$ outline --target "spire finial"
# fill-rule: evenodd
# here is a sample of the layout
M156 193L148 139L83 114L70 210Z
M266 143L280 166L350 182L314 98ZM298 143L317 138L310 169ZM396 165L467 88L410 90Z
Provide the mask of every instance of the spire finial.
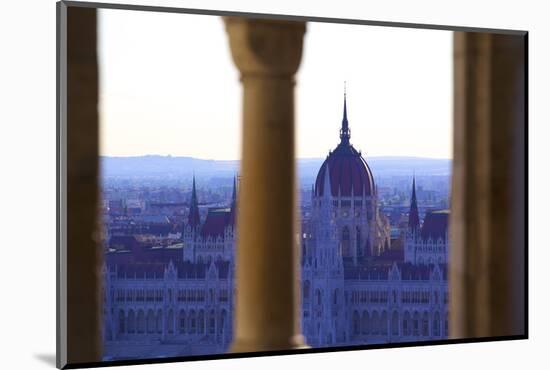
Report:
M344 81L344 106L342 124L340 132L340 135L341 141L345 143L349 143L350 135L350 131L348 123L347 114L347 94L346 81Z

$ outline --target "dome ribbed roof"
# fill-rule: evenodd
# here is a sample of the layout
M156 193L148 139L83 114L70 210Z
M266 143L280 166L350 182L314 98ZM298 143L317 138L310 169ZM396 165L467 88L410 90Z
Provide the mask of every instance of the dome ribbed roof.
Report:
M317 176L315 186L315 196L324 196L325 174L328 166L329 172L329 177L332 196L371 196L374 192L374 181L372 173L366 162L358 151L349 144L346 146L341 143L327 158L322 165Z
M350 143L350 130L348 124L346 98L344 94L344 110L340 137L341 141L335 150L331 152L322 165L317 175L314 189L316 197L325 195L325 175L328 166L329 172L329 179L332 196L370 196L374 194L374 179L371 171L365 160L361 155Z

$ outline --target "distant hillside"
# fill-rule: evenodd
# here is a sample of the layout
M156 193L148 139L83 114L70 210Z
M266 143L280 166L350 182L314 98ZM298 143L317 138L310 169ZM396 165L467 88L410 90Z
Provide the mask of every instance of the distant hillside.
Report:
M148 156L125 157L101 157L100 163L103 176L123 178L148 177L184 178L189 177L194 173L197 177L210 178L214 177L218 178L231 177L238 171L239 161L233 160L208 160L186 157L147 155ZM396 176L410 176L414 170L417 175L426 176L449 176L451 169L451 159L436 159L412 157L368 157L367 160L376 178ZM310 158L306 159L298 159L298 169L300 180L309 182L315 177L324 160L323 158Z
M197 176L218 176L216 177L232 176L237 170L239 161L209 160L200 159L189 157L160 156L156 155L145 155L147 156L123 157L101 157L100 163L102 172L104 176L132 177L137 176L153 177L169 175L174 176L186 176L194 174Z

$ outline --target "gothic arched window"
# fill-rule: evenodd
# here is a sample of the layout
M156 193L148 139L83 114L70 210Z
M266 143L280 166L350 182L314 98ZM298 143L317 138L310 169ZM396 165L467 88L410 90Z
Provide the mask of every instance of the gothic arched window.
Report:
M174 314L172 310L170 310L168 314L168 319L166 324L168 333L172 334L174 330Z
M371 332L372 334L376 334L376 335L380 334L380 326L381 328L380 322L379 315L377 311L374 311L372 314L372 323L371 328L372 326Z
M428 313L426 312L423 313L422 324L422 335L424 336L428 336L429 334L429 322Z
M405 311L405 313L403 317L402 328L402 332L404 336L409 336L410 334L410 322L411 320L410 315L408 311Z
M226 322L227 313L225 309L222 309L221 314L219 318L218 331L220 334L224 331L224 327Z
M397 311L394 311L392 315L391 328L391 333L393 336L397 336L399 334L398 331L399 330L398 325L398 315Z
M179 332L181 333L185 333L186 327L186 322L185 311L182 309L179 314Z
M130 310L128 314L127 327L127 332L130 333L135 333L135 314L133 310Z
M215 334L215 311L213 308L210 312L209 319L209 333L211 334Z
M362 334L370 334L370 327L369 322L370 324L370 319L368 311L363 311L362 318L362 322L361 329Z
M152 309L149 309L147 315L147 332L150 333L154 333L155 329L156 321L154 315L154 313Z
M353 332L356 336L357 335L360 333L360 324L359 313L356 311L354 311L353 314Z
M197 332L200 334L203 334L204 332L204 326L205 322L204 311L202 310L199 311L198 320L198 325L197 323L198 328Z
M145 316L143 310L139 310L138 312L137 319L137 332L140 333L144 333L145 331Z
M432 331L433 329L433 335L437 337L440 336L440 316L439 312L435 312L433 322L433 326Z
M191 310L189 315L190 327L190 333L193 334L195 333L196 327L196 315L194 310Z
M119 334L121 334L125 333L125 315L123 310L120 310L119 313Z
M418 312L414 312L413 321L413 334L414 336L418 336L419 334L419 323L420 319L419 314Z
M160 310L157 310L156 323L156 330L158 334L162 333L162 310L158 309Z
M342 230L341 245L342 243L342 252L343 256L347 257L351 255L350 250L350 231L348 227L349 226L344 226Z
M380 323L380 334L385 335L389 334L388 333L388 316L386 311L383 311L381 316Z
M303 285L303 300L306 301L309 299L310 291L310 281L306 279Z
M363 251L361 247L361 230L359 226L357 226L356 229L356 255L359 257L363 257Z

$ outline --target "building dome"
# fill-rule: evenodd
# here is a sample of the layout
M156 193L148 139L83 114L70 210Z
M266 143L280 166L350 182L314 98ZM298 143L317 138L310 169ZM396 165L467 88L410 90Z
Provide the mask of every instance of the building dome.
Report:
M325 195L325 179L327 168L329 172L329 178L332 196L370 196L374 194L374 179L371 171L365 160L361 155L350 143L350 132L348 124L347 115L346 99L344 94L344 110L343 114L342 127L340 131L340 137L341 141L334 151L330 152L317 174L314 191L317 197Z

